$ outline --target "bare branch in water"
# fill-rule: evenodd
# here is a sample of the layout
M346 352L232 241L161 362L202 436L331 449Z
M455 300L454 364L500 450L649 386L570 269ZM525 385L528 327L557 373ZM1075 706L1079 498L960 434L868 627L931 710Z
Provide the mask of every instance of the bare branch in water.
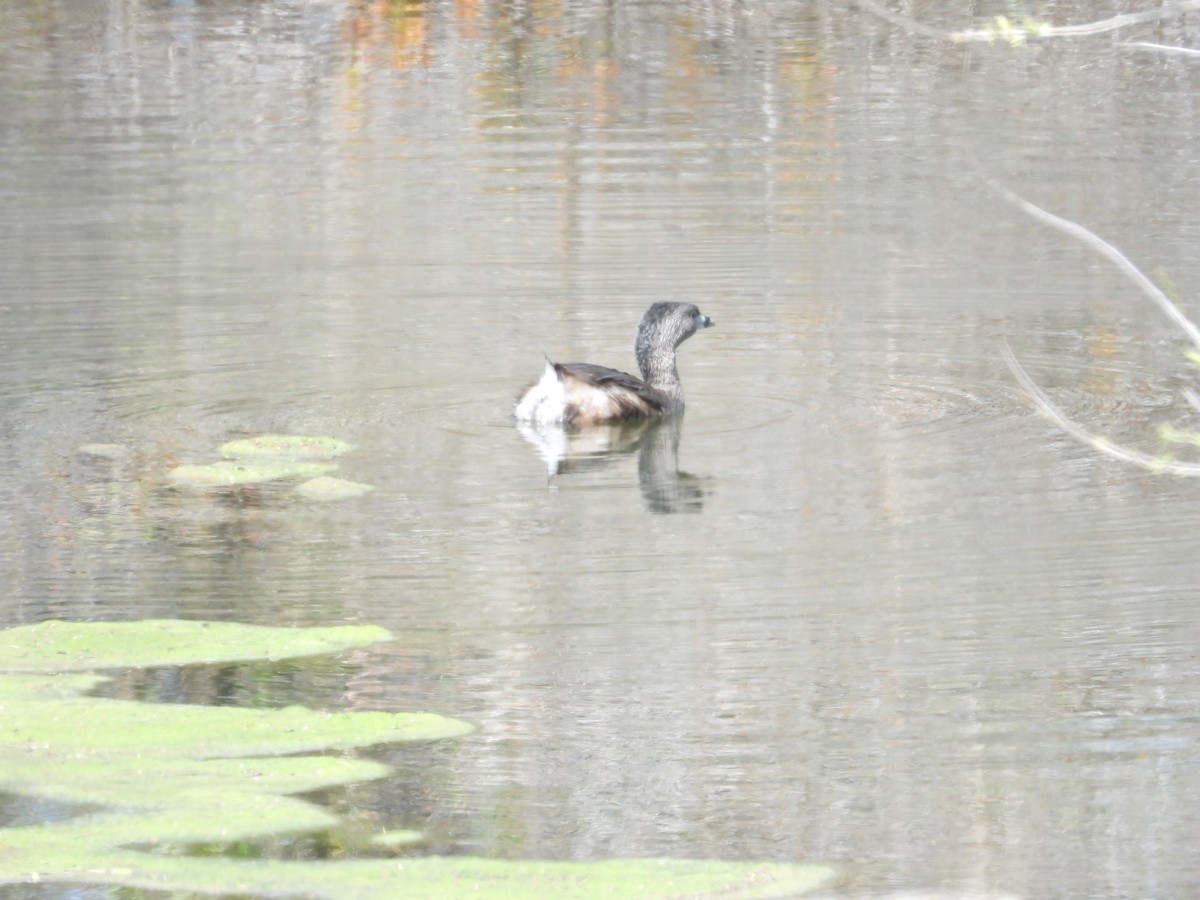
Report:
M1049 36L1088 36L1108 32L1130 26L1177 16L1200 8L1199 0L1183 0L1183 2L1168 4L1160 8L1146 10L1141 12L1120 14L1097 22L1074 26L1062 26L1049 29Z
M1116 264L1143 292L1158 304L1160 308L1179 328L1185 332L1196 347L1200 350L1200 330L1151 280L1114 246L1081 225L1055 215L1024 199L993 181L987 180L991 187L1015 205L1034 217L1084 242Z
M1130 463L1155 473L1166 473L1187 476L1200 476L1200 463L1178 462L1146 453L1114 443L1103 437L1093 434L1068 417L1052 403L1017 360L1008 344L1003 343L1002 352L1006 363L1018 382L1037 408L1043 415L1066 433L1099 452L1115 459Z
M1192 57L1200 57L1200 49L1195 49L1154 43L1150 42L1135 41L1133 42L1121 42L1118 46L1131 49L1163 53L1169 55L1176 55Z
M1178 462L1119 445L1092 433L1068 417L1052 403L1020 364L1008 345L1004 344L1002 351L1008 367L1034 404L1043 415L1071 436L1106 455L1156 473L1166 473L1189 476L1200 476L1200 464ZM1196 346L1200 349L1200 330L1157 286L1114 246L1081 225L1050 213L989 179L989 185L1008 200L1030 215L1082 241L1112 261L1184 331ZM1184 396L1194 407L1200 402L1194 392L1185 391Z
M985 28L953 32L932 28L909 17L894 12L875 0L854 0L859 6L905 30L945 40L962 43L969 42L1005 40L1016 45L1030 38L1092 36L1147 22L1178 16L1191 11L1200 10L1200 0L1184 0L1161 7L1140 12L1120 14L1097 22L1071 26L1054 26L1027 17L1014 21L1002 16L990 20Z

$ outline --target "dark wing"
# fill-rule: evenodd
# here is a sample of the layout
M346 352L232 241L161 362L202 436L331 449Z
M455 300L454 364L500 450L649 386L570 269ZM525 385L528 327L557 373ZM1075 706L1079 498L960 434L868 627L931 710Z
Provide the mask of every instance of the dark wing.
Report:
M553 363L566 392L566 407L573 412L570 424L588 424L625 419L655 416L663 413L666 404L662 395L636 377L608 367L584 363Z

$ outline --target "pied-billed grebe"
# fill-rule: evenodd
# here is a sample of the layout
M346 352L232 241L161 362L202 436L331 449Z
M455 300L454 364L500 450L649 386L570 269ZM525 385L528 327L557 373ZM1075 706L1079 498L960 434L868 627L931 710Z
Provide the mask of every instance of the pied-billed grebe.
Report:
M541 379L524 393L514 410L517 419L539 425L583 426L678 413L684 409L684 397L676 366L676 348L698 330L712 326L714 322L691 303L661 302L652 305L643 316L637 330L635 353L643 380L614 369L586 363L547 363Z

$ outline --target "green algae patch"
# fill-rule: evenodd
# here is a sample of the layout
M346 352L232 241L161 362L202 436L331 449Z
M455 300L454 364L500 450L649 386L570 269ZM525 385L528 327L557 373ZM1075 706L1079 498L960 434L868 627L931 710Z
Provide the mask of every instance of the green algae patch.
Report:
M538 862L493 860L467 857L445 857L319 862L263 860L197 859L114 851L103 857L92 872L64 873L47 880L119 885L164 891L192 891L272 897L327 898L331 900L456 900L465 896L485 900L621 900L651 900L655 898L719 898L725 900L796 897L830 884L834 871L824 866L667 859L619 860L600 862Z
M323 475L300 484L296 488L296 492L310 499L324 501L346 499L359 496L374 490L373 486L361 483L345 480L327 475Z
M0 631L0 672L77 672L121 668L294 658L332 653L364 646L392 639L389 631L375 626L343 626L303 629L183 620L145 620L133 622L69 622L55 620Z
M332 749L340 750L385 743L430 740L461 736L472 731L467 724L429 713L348 712L324 713L297 706L280 709L253 709L140 703L89 697L8 702L0 726L0 740L13 739L51 745L48 754L60 753L73 759L99 756L109 758L132 752L143 758L198 758L295 753Z
M214 847L338 829L341 823L332 812L295 795L386 777L391 770L382 763L327 754L377 744L456 737L472 730L468 724L430 713L321 712L299 707L256 709L145 703L85 696L104 677L86 669L305 656L358 647L391 637L384 629L368 627L286 629L199 622L153 621L109 624L52 622L0 631L0 790L77 810L76 816L0 830L0 884L42 883L117 886L166 892L366 900L405 898L606 898L697 897L746 898L795 896L828 883L832 870L815 866L693 860L621 860L587 863L396 856L421 839L417 832L397 830L378 835L359 850L381 858L306 861L213 856Z
M319 500L339 500L362 495L374 489L371 485L330 477L325 474L337 466L331 460L353 449L352 445L335 437L265 434L229 441L218 448L216 452L226 458L209 463L180 465L167 471L166 478L176 485L201 489L233 488L288 480L303 481L295 490L305 498Z
M233 459L204 464L187 464L176 467L167 472L167 478L176 484L202 488L227 487L263 483L288 479L317 477L332 468L328 464L282 459L245 460Z
M267 457L276 459L305 460L328 460L352 450L351 444L333 437L268 434L230 441L221 446L218 452L227 457L243 458L250 457Z
M251 840L274 834L309 832L338 826L338 819L324 809L288 794L379 778L389 773L383 764L326 757L303 756L274 759L213 760L104 758L82 760L63 755L35 760L32 755L8 754L5 761L9 766L1 782L8 791L31 793L29 786L36 787L38 796L62 802L104 807L106 812L93 812L85 818L24 829L0 829L0 838L7 847L11 831L45 835L41 842L50 845L60 832L69 832L72 841L99 846L172 846L219 841ZM0 879L5 864L0 858Z

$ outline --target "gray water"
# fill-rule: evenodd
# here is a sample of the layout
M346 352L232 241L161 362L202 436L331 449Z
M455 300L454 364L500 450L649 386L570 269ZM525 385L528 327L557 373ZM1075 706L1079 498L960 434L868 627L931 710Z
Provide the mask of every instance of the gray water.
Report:
M1196 15L1086 39L966 46L915 33L851 5L785 2L370 3L80 3L0 4L0 623L176 617L282 624L379 623L399 637L348 667L238 676L223 697L165 677L139 689L165 699L435 711L474 722L475 735L431 748L387 752L397 777L329 798L344 816L427 833L431 851L554 859L671 856L832 862L847 896L909 890L1047 897L1187 897L1200 886L1200 641L1195 544L1200 483L1110 461L1035 415L1001 358L1005 341L1062 408L1088 428L1157 454L1157 424L1197 425L1179 389L1195 381L1182 335L1113 266L1077 241L1030 219L987 187L990 178L1111 240L1186 306L1200 298L1200 63L1121 42L1195 43ZM647 304L663 298L693 300L718 323L680 350L689 407L677 433L657 431L638 447L570 459L555 475L508 419L514 397L550 357L632 368L632 329ZM275 492L212 496L169 487L162 473L236 436L269 431L335 435L356 444L341 474L377 487L365 498L318 506ZM998 5L916 4L922 23L950 31L1011 10ZM1121 13L1119 4L1061 2L1036 12L1061 24ZM77 452L86 442L122 443L131 454L113 461Z

